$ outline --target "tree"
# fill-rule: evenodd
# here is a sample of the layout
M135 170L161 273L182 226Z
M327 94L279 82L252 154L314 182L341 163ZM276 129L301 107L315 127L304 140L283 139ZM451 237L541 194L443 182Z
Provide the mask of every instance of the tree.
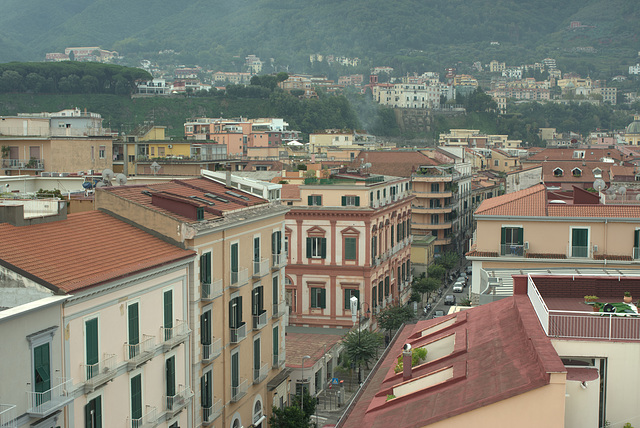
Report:
M368 366L369 362L376 358L378 347L382 345L383 341L383 337L379 333L375 333L365 329L359 332L357 330L351 331L344 336L343 343L347 354L351 361L353 361L362 365Z
M306 414L306 408L304 413L299 406L293 405L292 406L288 406L281 409L275 406L273 408L272 413L269 419L269 426L273 428L295 428L304 427L309 425L309 418Z
M425 292L427 295L427 299L429 298L431 293L435 291L440 287L441 281L437 279L432 277L426 278L421 278L413 283L413 287L414 291L420 293L421 297L422 302Z
M446 273L446 268L439 264L433 264L428 267L427 272L428 277L435 278L439 280L441 280L445 277Z
M459 256L455 253L450 251L445 253L444 253L438 258L437 263L441 265L448 271L452 269L457 265L459 261Z
M383 309L378 313L377 318L378 325L389 332L396 330L401 327L404 323L412 320L415 316L412 309L408 306L404 305L392 305Z

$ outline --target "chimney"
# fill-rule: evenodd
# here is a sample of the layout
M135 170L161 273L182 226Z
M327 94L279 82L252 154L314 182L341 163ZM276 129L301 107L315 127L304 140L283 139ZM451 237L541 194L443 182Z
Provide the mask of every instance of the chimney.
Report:
M412 348L410 344L406 343L403 347L403 381L406 381L412 378L412 368L411 364L412 352Z
M232 187L231 184L231 166L232 165L228 164L226 166L226 181L225 183L226 187Z

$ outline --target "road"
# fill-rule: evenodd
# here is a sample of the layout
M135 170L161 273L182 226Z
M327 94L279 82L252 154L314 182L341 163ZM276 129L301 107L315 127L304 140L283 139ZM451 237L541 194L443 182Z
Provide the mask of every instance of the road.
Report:
M436 310L443 310L445 315L446 315L451 307L444 304L444 299L446 295L452 295L456 297L456 304L460 304L462 300L468 299L469 295L469 286L471 282L471 278L469 277L467 284L462 293L453 293L452 288L457 277L451 281L447 281L442 293L440 297L438 292L432 294L431 301L431 308L425 316L423 311L421 314L421 319L431 319ZM464 271L466 265L463 265L459 270Z

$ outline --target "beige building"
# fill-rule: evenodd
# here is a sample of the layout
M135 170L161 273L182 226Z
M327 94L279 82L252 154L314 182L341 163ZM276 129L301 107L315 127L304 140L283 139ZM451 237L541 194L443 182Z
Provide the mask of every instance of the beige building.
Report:
M284 333L286 310L284 298L284 266L286 262L284 239L284 215L287 208L232 187L230 175L226 185L207 178L191 179L141 187L125 186L100 189L96 195L96 207L126 219L136 226L152 231L163 239L196 252L196 266L189 274L189 324L193 332L189 352L194 398L191 409L194 426L265 426L274 395L288 397L287 376L278 376L285 363Z

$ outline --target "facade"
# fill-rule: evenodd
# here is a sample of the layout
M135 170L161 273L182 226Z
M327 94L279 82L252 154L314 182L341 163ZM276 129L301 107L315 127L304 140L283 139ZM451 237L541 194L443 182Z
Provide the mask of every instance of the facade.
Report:
M533 165L522 169L506 173L505 193L512 193L517 191L526 189L542 182L542 166Z
M167 86L166 79L155 78L150 81L141 81L136 84L137 88L137 93L145 95L170 95L170 85Z
M272 404L269 400L282 384L287 382L287 376L278 377L285 363L284 333L286 310L284 298L284 266L286 262L284 247L284 215L287 208L207 178L198 178L146 186L127 186L104 188L96 193L96 207L118 216L167 240L197 253L195 267L189 274L189 322L193 339L190 344L191 383L194 394L192 413L194 426L266 426L266 416ZM273 380L278 378L278 385L272 385Z
M348 300L354 295L372 312L391 303L402 304L406 302L411 281L410 252L410 226L412 197L409 191L409 179L372 175L343 170L328 179L309 179L299 187L299 198L290 200L292 207L286 217L285 241L288 257L285 283L287 304L290 312L289 322L293 325L324 326L350 328L353 324Z
M473 271L471 293L474 302L481 302L484 297L511 295L512 290L503 279L498 278L498 272L507 269L527 272L538 269L567 269L571 271L590 269L604 269L630 273L636 272L640 265L640 227L637 220L640 216L640 204L600 205L596 195L574 188L572 200L562 200L553 194L549 195L544 185L540 184L529 188L483 201L473 216L477 223L473 246L466 259L472 261Z

